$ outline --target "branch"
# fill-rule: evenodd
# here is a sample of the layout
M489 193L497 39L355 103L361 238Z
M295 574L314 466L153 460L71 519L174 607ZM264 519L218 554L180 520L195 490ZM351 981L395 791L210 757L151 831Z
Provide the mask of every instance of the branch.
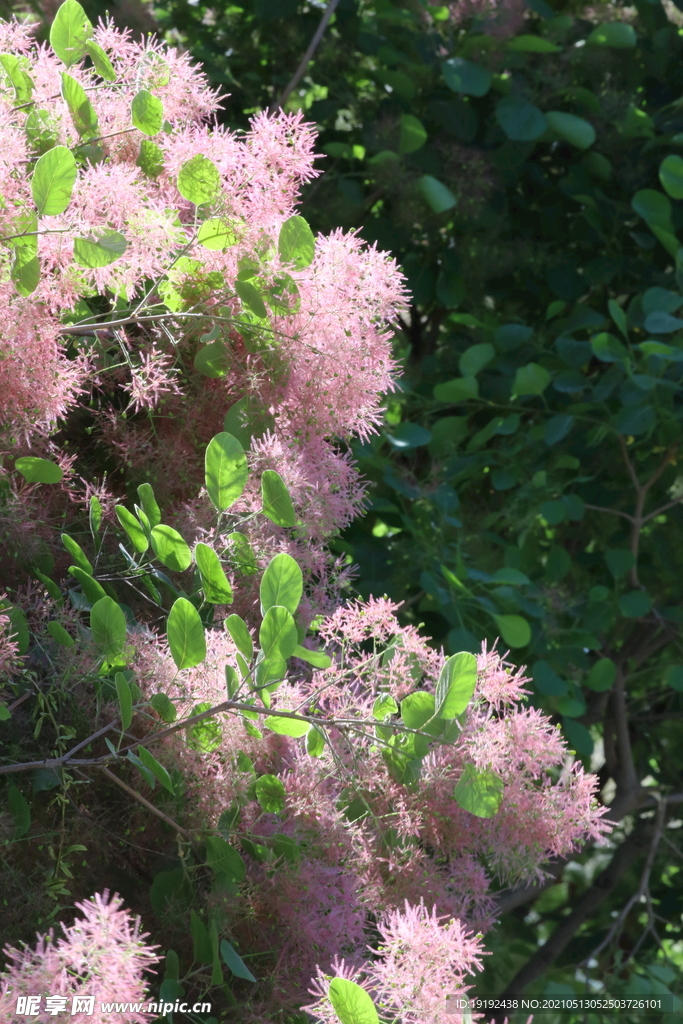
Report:
M189 833L139 793L130 787L105 767L100 768L103 773L147 809L151 811L173 828L189 842L192 842L192 838Z
M312 58L321 41L328 24L340 0L329 0L317 29L293 76L278 98L269 109L269 113L275 113L278 108L283 108L287 100L305 73Z

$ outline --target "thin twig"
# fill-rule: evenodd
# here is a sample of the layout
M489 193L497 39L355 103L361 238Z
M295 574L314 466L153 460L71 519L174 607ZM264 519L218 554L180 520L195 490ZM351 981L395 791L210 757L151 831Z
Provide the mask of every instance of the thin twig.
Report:
M104 774L146 808L151 811L173 828L189 842L192 842L192 836L176 822L165 814L139 793L130 787L105 767L100 768Z
M293 76L278 98L270 107L269 113L275 113L279 108L283 108L287 100L305 73L311 60L321 41L328 24L340 0L329 0L317 29Z

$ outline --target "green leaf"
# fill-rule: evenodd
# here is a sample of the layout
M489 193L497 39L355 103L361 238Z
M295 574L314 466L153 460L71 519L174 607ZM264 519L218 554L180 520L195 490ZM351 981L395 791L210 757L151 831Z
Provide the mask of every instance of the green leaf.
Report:
M220 339L217 339L199 349L193 361L194 368L205 377L212 379L219 379L226 376L230 368L230 363L228 359L228 351L224 342Z
M185 199L196 205L213 202L218 198L221 192L221 178L219 170L213 162L201 154L198 154L182 164L178 174L177 183L178 190Z
M481 343L469 346L460 357L458 365L460 372L464 378L475 376L483 369L494 359L496 354L494 346L489 343Z
M261 615L265 615L268 609L277 605L281 605L294 615L299 605L303 591L303 577L301 569L293 558L286 553L282 552L273 557L263 573L260 588Z
M53 770L41 768L32 772L32 791L34 795L39 792L46 792L58 787L62 784L59 776Z
M112 82L116 81L116 72L107 54L102 47L93 40L89 39L84 43L88 56L89 56L98 75L105 80Z
M31 99L33 88L33 82L31 78L22 68L17 57L9 53L2 53L0 56L0 64L7 75L15 91L15 99L18 104L23 104Z
M373 1002L369 995L361 986L345 978L335 977L330 983L328 991L329 999L341 1024L379 1024L379 1018Z
M298 631L292 615L285 607L276 605L268 608L265 613L259 630L259 640L264 658L269 659L274 657L284 661L291 657L298 643Z
M223 838L215 836L206 836L207 864L215 873L226 875L238 883L244 880L246 876L246 866L239 852Z
M0 701L0 722L7 721L11 719L11 714L7 706L4 702Z
M152 529L150 537L154 552L161 562L173 571L182 572L188 568L192 561L192 552L180 534L168 525L159 525Z
M51 27L49 39L51 47L58 58L68 67L72 66L84 57L88 51L87 44L93 33L93 27L81 5L75 0L67 0L58 7Z
M116 505L115 509L118 520L129 538L135 550L139 553L143 553L149 548L149 541L145 532L137 518L124 506Z
M542 37L530 34L523 34L509 39L506 44L506 48L513 51L522 52L545 53L555 53L560 52L561 48L547 39Z
M182 669L193 667L203 662L206 657L206 641L204 628L197 610L187 599L181 597L175 601L169 613L167 625L167 634L170 651L177 668Z
M286 802L286 793L285 788L281 780L272 774L266 774L257 779L255 786L255 794L259 804L264 812L269 813L279 813L284 809Z
M115 230L107 230L97 237L93 236L87 238L75 237L73 245L73 254L75 262L82 267L89 269L101 268L109 265L121 257L127 248L127 242L124 236Z
M198 543L195 548L195 561L200 572L205 601L215 604L231 604L233 599L233 592L229 581L226 576L217 553L206 544Z
M671 223L672 207L668 198L662 193L653 189L643 189L636 192L631 201L631 205L634 211L645 220L651 228L657 227L669 231L673 230Z
M33 212L23 211L15 222L14 227L16 231L22 231L27 233L8 242L13 251L13 258L11 272L11 277L19 294L26 296L31 294L37 287L40 280L40 263L38 257L38 236L28 232L37 232L38 224L37 216Z
M263 726L273 733L294 738L300 738L307 734L310 728L310 723L278 716L267 716L263 722Z
M574 750L581 756L589 757L593 753L594 745L593 739L589 730L581 723L570 717L563 717L563 730L570 746Z
M225 669L226 687L229 699L232 700L240 689L241 680L237 672L233 666L226 664Z
M160 783L171 795L175 795L175 793L172 781L167 771L144 746L138 745L137 752L139 758L142 762Z
M461 808L481 818L492 818L498 811L502 802L504 786L502 779L494 772L485 770L480 772L473 764L466 764L463 773L454 790L454 799Z
M683 199L683 160L680 156L671 154L664 158L659 167L659 178L662 185L668 195L675 199Z
M321 651L314 651L297 644L293 652L293 656L305 661L315 667L323 669L332 666L332 660L328 655Z
M190 914L190 929L193 941L193 955L196 962L203 964L211 964L213 960L213 953L211 939L209 932L205 924L192 908Z
M86 572L78 566L70 566L67 571L73 576L80 585L85 596L88 602L93 605L106 596L106 592L99 582L94 579L92 575Z
M617 337L607 332L602 332L591 337L590 342L593 353L598 359L604 362L623 362L628 356L628 351Z
M526 646L529 642L531 638L531 630L529 624L523 617L516 615L492 615L495 621L503 641L511 648L518 648Z
M62 646L66 648L74 647L75 642L73 638L61 624L55 620L51 620L47 625L48 632L53 639Z
M595 142L596 134L592 125L584 119L575 115L559 111L546 111L545 116L548 127L557 135L579 149L587 149Z
M231 434L223 432L213 437L206 449L205 460L205 484L210 499L215 508L220 512L226 511L242 494L246 485L248 476L247 458L241 445Z
M683 665L679 664L675 664L668 667L665 674L665 680L666 684L678 692L683 692Z
M249 281L245 281L235 280L235 289L244 306L260 319L266 319L268 314L260 292L256 286Z
M322 756L325 748L325 737L321 730L315 726L311 726L306 735L306 749L309 756L316 757Z
M14 468L30 483L52 484L60 482L63 477L63 472L57 464L48 460L32 456L25 456L15 460Z
M601 658L592 666L583 683L590 689L599 692L610 690L615 682L617 669L616 664L610 658Z
M571 430L575 422L575 417L570 414L561 413L550 418L546 423L544 430L544 441L547 446L551 447L564 439Z
M161 513L155 498L152 486L148 483L144 483L138 486L137 491L141 505L146 514L152 528L158 526L161 522Z
M614 21L597 26L590 34L586 41L587 45L603 46L613 48L634 48L638 40L634 28L626 22Z
M405 421L390 430L392 432L387 431L386 436L393 448L397 449L400 451L405 451L428 445L432 438L432 432L417 424Z
M427 140L428 136L426 129L420 120L412 114L404 113L400 119L400 130L399 153L404 154L408 154L417 151L424 145Z
M614 579L618 580L629 572L635 566L635 559L633 554L629 549L621 548L607 549L605 553L605 561Z
M132 707L133 703L130 685L122 672L116 672L115 677L115 683L119 706L122 730L125 731L129 728L132 720Z
M71 115L74 126L80 137L90 138L96 136L99 130L99 124L97 115L85 91L78 81L64 71L61 75L61 93Z
M278 238L278 251L280 259L283 263L292 264L298 270L304 269L312 263L315 253L315 239L306 219L296 214L284 222L280 230Z
M245 658L247 662L251 662L253 655L253 644L251 635L245 622L239 615L232 614L225 619L224 625L235 645Z
M475 656L468 652L461 652L446 659L440 674L436 689L436 715L445 720L451 720L457 717L465 711L474 695L477 679L477 661Z
M133 126L147 136L155 136L161 131L164 119L163 104L161 100L146 89L141 89L135 95L131 104L131 119Z
M398 705L392 696L386 693L382 693L375 699L372 710L373 717L379 721L383 721L389 715L398 713Z
M70 150L61 145L54 147L41 156L37 162L31 180L32 195L39 216L53 216L63 213L69 205L77 175L76 161Z
M435 715L435 700L434 695L427 692L418 690L405 697L401 702L401 718L405 726L412 729L420 729Z
M444 79L448 87L455 92L478 97L484 96L490 89L492 78L491 73L486 69L461 57L454 57L442 63L441 68Z
M10 784L7 793L8 804L15 823L14 834L14 840L19 839L29 830L31 822L31 814L30 807L24 796L14 785Z
M652 602L648 594L642 590L634 590L620 596L618 603L620 611L625 617L634 618L646 615L652 609Z
M235 977L255 983L257 979L253 975L235 950L226 939L222 939L220 943L220 950L222 958Z
M540 395L545 391L551 380L551 374L543 367L539 364L535 363L530 363L517 369L512 389L513 393L519 396L536 395Z
M440 384L435 385L433 392L434 397L437 401L455 404L460 402L478 398L479 396L479 383L476 377L470 375L469 377L455 378Z
M159 146L147 139L143 139L140 144L140 148L136 166L140 167L144 174L153 179L158 178L164 166L164 155L163 151Z
M175 721L177 716L177 710L175 705L165 693L156 693L150 699L150 705L160 716L165 723L169 724Z
M30 638L27 617L21 608L17 606L4 607L4 613L9 617L10 623L10 627L8 633L9 638L14 640L18 647L19 655L27 654Z
M213 251L221 251L236 244L238 240L238 236L225 219L211 218L202 223L198 232L197 241L206 248Z
M209 716L205 719L193 724L186 729L186 740L187 746L196 751L203 753L209 753L219 748L223 742L221 726L213 717ZM209 710L213 707L210 701L198 703L192 710L190 718Z
M76 564L91 576L95 573L93 567L82 548L76 541L67 534L62 534L61 539L64 546Z
M435 214L440 214L449 210L455 206L457 201L455 197L448 187L432 175L426 174L418 180L418 188L421 195L427 204Z
M543 135L547 127L546 119L542 112L529 101L520 96L509 95L498 101L496 105L496 119L508 138L514 141L532 141Z
M126 642L126 619L123 610L111 597L105 596L93 605L90 615L90 624L93 640L100 649L107 661L111 661L113 657L121 652Z
M262 504L262 512L275 524L282 527L293 527L296 523L296 517L289 492L280 475L275 470L264 470L261 482Z
M253 551L246 536L240 532L234 531L227 536L230 543L233 557L243 575L253 575L259 571L259 566Z

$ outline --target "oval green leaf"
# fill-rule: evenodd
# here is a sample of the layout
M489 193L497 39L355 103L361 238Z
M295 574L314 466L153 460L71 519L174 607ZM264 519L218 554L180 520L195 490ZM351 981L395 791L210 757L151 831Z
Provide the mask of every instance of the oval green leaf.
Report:
M496 119L509 139L516 141L532 141L540 137L545 131L547 126L545 116L534 104L520 96L507 96L496 103Z
M459 781L454 789L454 799L461 808L481 818L492 818L498 811L502 802L504 786L502 779L492 771L478 771L474 765L467 764Z
M127 242L124 236L115 230L107 230L98 237L82 238L78 237L74 239L73 254L75 262L84 268L91 269L104 267L109 265L121 257L127 248Z
M557 135L579 149L587 149L595 142L596 132L592 125L584 119L575 115L559 111L546 111L545 116L548 127Z
M272 774L266 774L257 779L255 786L255 795L263 811L267 813L279 813L284 809L286 800L286 793L285 788L281 780Z
M518 648L526 646L529 642L531 638L531 630L529 624L523 617L516 615L493 615L503 640L511 648Z
M523 34L514 37L507 42L506 46L508 50L520 52L547 53L555 53L560 52L560 47L545 38L530 34Z
M31 181L32 196L39 216L54 216L63 213L70 203L73 188L77 175L77 168L74 156L66 146L55 146L40 157L36 164Z
M242 882L246 876L246 866L239 852L223 838L209 835L206 839L207 853L207 864L215 872L219 874L225 874L236 882Z
M49 39L51 47L58 58L68 67L78 62L87 52L87 43L93 33L93 27L84 10L77 0L66 0L58 8L51 27Z
M243 493L248 477L247 461L243 448L237 439L229 433L223 432L213 437L206 449L205 460L205 483L208 495L214 506L220 512L226 511Z
M195 560L201 576L204 598L208 603L217 604L227 604L232 603L233 597L232 587L224 572L218 555L211 547L203 543L198 543L195 548Z
M263 726L273 733L294 738L300 738L307 734L310 728L310 723L293 719L277 716L267 716L263 722Z
M341 1024L379 1024L379 1018L373 1002L367 991L353 981L336 976L329 985L328 994L330 1001Z
M284 606L275 605L268 608L264 616L260 627L259 638L262 652L265 659L277 658L284 661L291 657L298 643L298 631L292 615Z
M435 214L441 214L455 207L457 200L449 188L436 178L429 174L425 174L418 180L418 188L421 195L427 204Z
M137 751L140 760L171 795L174 795L174 788L170 777L167 771L154 757L145 747L139 745Z
M486 69L461 57L454 57L442 63L441 68L444 79L449 88L455 92L478 97L484 96L490 89L492 78L491 73Z
M116 80L116 73L107 54L102 47L91 39L85 42L85 49L92 62L95 69L99 76L105 80L112 82Z
M206 641L204 628L197 610L186 598L178 598L174 603L168 616L167 629L167 634L169 646L174 662L179 670L196 666L205 660L206 654Z
M661 183L668 195L675 199L683 199L683 158L673 154L666 157L659 166L659 178Z
M131 118L133 126L147 136L155 136L160 132L163 124L163 104L161 100L145 89L141 89L135 95L131 104Z
M219 170L213 162L201 154L197 154L182 165L178 173L177 184L178 190L183 197L193 204L198 205L216 200L220 194L221 188L221 178Z
M25 456L15 460L14 468L22 475L27 482L32 483L54 484L60 482L63 477L63 472L57 464L42 458L30 456Z
M61 75L61 93L71 115L74 126L80 137L91 138L97 135L99 128L98 117L84 89L77 80L64 71Z
M636 47L637 37L633 26L625 22L614 21L598 26L591 32L586 41L587 45L592 45L623 49Z
M105 596L93 605L90 615L90 624L93 640L100 649L106 660L110 661L114 655L120 653L126 643L126 620L123 610L111 597Z
M232 614L225 619L224 625L226 629L231 637L237 648L248 662L252 661L253 653L253 643L251 635L245 622L239 615Z
M220 943L220 950L222 958L234 976L254 983L257 980L234 949L227 940L222 939Z
M164 525L158 525L152 529L150 538L155 555L168 568L177 572L183 572L189 567L192 561L192 552L180 534L170 526Z
M303 591L303 574L297 563L289 554L283 552L273 557L264 572L260 587L260 595L261 611L264 616L269 608L280 605L287 609L291 615L295 614L300 602Z
M275 524L282 527L293 527L296 523L296 517L289 492L280 475L275 470L265 470L262 476L261 486L262 500L262 512Z
M203 222L198 232L197 241L206 248L213 251L220 251L237 243L238 239L236 234L225 220L216 218L212 218Z
M477 680L477 661L475 656L468 652L461 652L446 659L440 674L436 689L436 714L444 720L452 720L464 712L468 706L474 694Z
M118 698L121 721L121 726L124 731L128 729L132 720L132 695L129 683L122 672L116 672L115 677L115 684Z
M149 548L149 541L145 531L138 520L128 509L120 505L116 505L115 511L120 524L125 531L131 542L135 550L139 553L143 553Z
M306 219L296 214L283 223L278 236L278 252L282 262L293 265L298 271L307 267L313 262L315 251L315 239Z

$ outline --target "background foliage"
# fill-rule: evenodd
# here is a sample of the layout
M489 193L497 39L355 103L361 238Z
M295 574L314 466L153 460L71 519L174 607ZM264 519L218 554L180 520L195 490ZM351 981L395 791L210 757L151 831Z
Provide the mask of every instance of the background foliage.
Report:
M635 5L462 4L341 0L313 60L285 104L303 110L319 127L325 172L305 190L303 212L315 230L356 227L363 238L395 253L409 280L413 305L395 344L405 366L400 391L388 398L384 431L353 453L372 485L370 510L336 542L339 553L357 566L357 591L404 601L403 616L453 653L496 638L533 674L533 704L554 714L574 749L599 772L611 818L619 823L610 852L588 850L574 862L552 864L553 884L501 895L502 918L480 991L578 990L587 975L616 992L656 992L676 984L683 957L680 848L683 579L683 476L680 469L683 269L677 232L683 225L683 42L679 7L645 0ZM231 128L246 128L250 115L278 102L321 19L322 6L287 0L235 3L168 3L152 8L116 8L114 17L137 28L153 17L168 40L188 48L229 95L222 118ZM624 921L618 915L636 897Z

